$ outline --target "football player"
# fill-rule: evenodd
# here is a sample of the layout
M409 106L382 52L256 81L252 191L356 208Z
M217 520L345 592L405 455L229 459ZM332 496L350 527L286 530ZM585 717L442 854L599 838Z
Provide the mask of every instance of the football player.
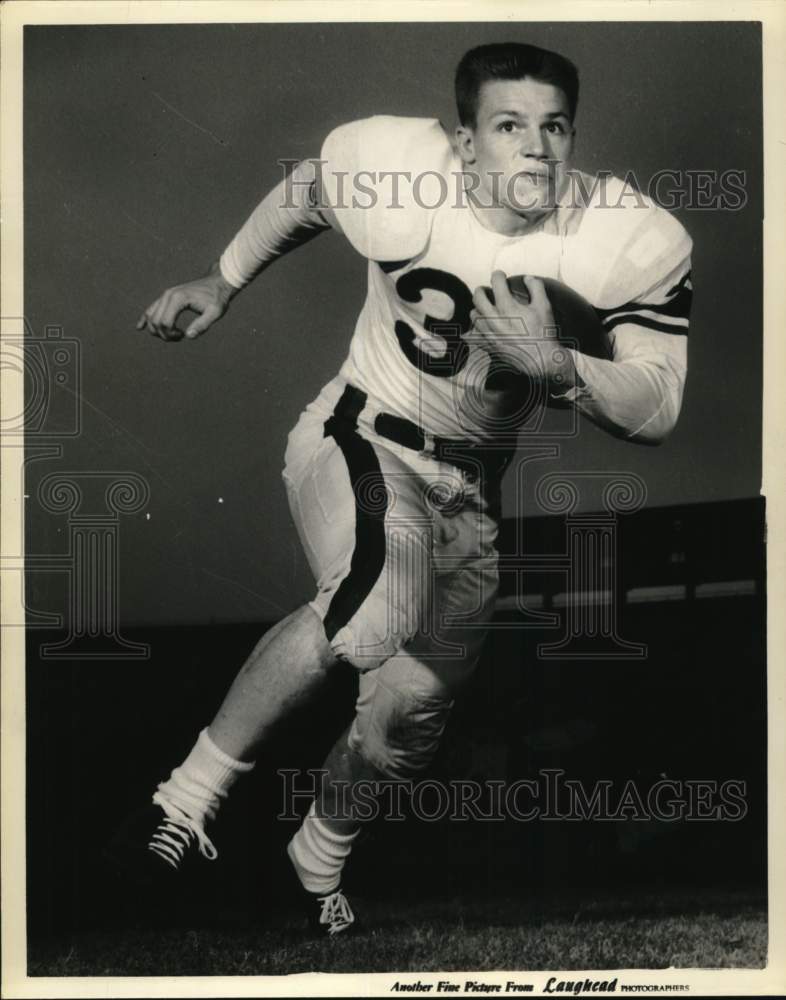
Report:
M167 290L142 314L137 327L170 341L200 337L225 313L234 296L281 255L331 228L368 260L368 291L343 366L304 411L289 437L283 476L295 525L317 582L314 597L264 635L187 757L155 791L150 806L120 834L113 849L176 872L188 852L217 856L206 829L231 787L294 709L314 702L340 661L360 672L355 717L324 763L329 778L288 847L289 859L320 929L332 935L350 929L355 916L341 887L342 870L360 826L351 791L357 781L410 778L430 765L453 702L475 667L496 594L499 485L535 386L543 391L539 402L572 407L615 436L653 445L667 437L678 417L686 372L691 240L674 217L611 177L602 182L573 168L578 79L574 64L557 54L519 43L474 48L460 61L455 80L459 125L451 139L437 120L380 116L342 125L327 136L319 158L303 162L262 201L206 277ZM606 358L561 346L545 279L562 283L587 300L603 323ZM523 274L527 295L514 297L506 276ZM200 314L181 332L175 323L185 308ZM339 803L335 788L347 781L350 795Z

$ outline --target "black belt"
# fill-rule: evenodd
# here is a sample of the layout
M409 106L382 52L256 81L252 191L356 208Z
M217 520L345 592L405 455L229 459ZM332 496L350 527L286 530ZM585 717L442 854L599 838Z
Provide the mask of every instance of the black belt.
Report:
M385 412L379 412L375 418L373 427L377 434L399 445L448 463L465 472L472 481L481 476L487 481L501 477L513 454L513 448L491 448L468 440L444 438L429 435L413 421ZM326 426L326 433L331 433L331 422L337 419L354 429L367 401L367 394L348 383L333 411L334 415Z

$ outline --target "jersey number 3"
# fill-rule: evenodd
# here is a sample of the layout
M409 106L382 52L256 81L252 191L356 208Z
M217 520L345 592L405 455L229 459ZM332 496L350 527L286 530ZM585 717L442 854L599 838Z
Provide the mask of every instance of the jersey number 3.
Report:
M447 272L430 268L417 268L400 276L396 284L396 291L401 299L413 304L421 301L423 289L439 290L453 301L453 314L447 319L436 319L427 314L421 323L427 332L445 340L445 349L441 355L432 355L417 347L415 331L403 320L396 321L395 331L400 347L410 363L420 371L435 377L445 378L457 375L465 366L470 349L462 338L471 328L470 313L473 307L472 293L461 280Z

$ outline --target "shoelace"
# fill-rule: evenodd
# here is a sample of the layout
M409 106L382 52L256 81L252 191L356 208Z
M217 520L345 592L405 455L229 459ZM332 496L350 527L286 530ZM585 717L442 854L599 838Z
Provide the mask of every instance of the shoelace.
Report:
M319 921L320 925L328 925L328 933L332 935L343 931L353 923L355 918L348 901L342 892L339 890L318 900L322 905Z
M198 843L200 854L208 860L215 860L218 853L215 847L199 825L156 793L153 797L153 801L164 809L166 815L157 828L148 845L148 849L157 854L173 868L178 869L186 850L195 839Z

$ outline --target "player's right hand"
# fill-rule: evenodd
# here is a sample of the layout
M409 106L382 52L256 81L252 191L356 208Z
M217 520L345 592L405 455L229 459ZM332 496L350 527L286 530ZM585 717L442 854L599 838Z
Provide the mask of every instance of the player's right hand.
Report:
M194 339L211 327L227 310L230 300L238 290L222 277L218 264L214 264L208 274L202 278L169 288L143 312L136 324L137 331L147 329L151 334L167 341L178 341L184 338ZM177 318L185 310L191 310L199 314L184 330L176 325Z

